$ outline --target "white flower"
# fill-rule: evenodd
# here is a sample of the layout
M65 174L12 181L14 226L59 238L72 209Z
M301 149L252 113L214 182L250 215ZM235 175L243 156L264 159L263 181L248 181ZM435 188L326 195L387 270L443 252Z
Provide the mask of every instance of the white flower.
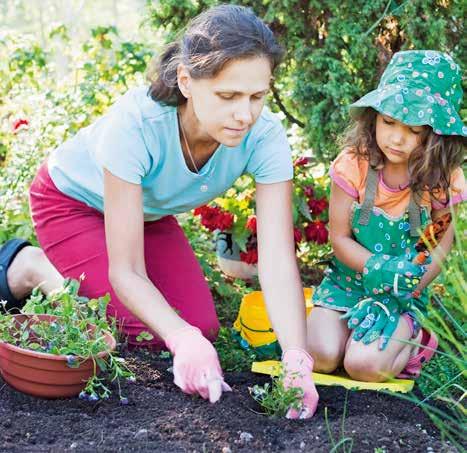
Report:
M440 57L436 52L430 51L426 51L425 54L425 56L422 61L423 64L428 64L432 66L436 65L440 63Z

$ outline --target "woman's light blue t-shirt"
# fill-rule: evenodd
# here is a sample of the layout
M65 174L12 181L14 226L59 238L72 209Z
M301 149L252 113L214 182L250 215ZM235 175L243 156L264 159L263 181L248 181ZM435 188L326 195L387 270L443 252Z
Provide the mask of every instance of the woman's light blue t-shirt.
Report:
M293 168L291 154L285 131L278 118L265 107L257 121L238 146L228 147L221 144L198 174L190 171L186 164L180 143L176 108L156 102L147 95L147 87L132 88L124 95L101 117L91 125L81 130L72 138L54 150L49 158L48 167L51 178L59 190L65 194L103 212L103 167L114 175L128 182L141 185L143 192L144 221L156 220L164 216L186 212L210 201L230 188L238 177L246 173L252 174L256 182L265 184L286 181L293 178Z

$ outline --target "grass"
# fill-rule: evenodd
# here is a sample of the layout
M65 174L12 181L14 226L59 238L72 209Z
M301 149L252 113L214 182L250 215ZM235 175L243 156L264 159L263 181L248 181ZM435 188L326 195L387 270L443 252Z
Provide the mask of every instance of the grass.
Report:
M344 453L351 453L353 448L353 439L345 435L345 422L347 413L348 403L348 396L349 392L347 389L345 396L342 417L341 425L341 429L339 435L339 440L335 441L330 425L328 417L328 407L325 407L325 420L326 428L330 442L332 446L330 453L335 453L339 452Z
M247 350L243 349L235 338L233 338L231 328L227 327L221 327L219 333L218 337L214 344L218 353L222 369L228 372L235 372L250 371L251 369L252 362L258 360L258 358L253 349Z
M442 272L433 286L433 302L423 323L425 327L435 332L439 341L438 351L432 360L423 368L422 373L417 383L423 397L418 397L413 393L407 396L400 395L423 409L438 429L443 439L448 440L462 452L467 439L467 433L465 421L467 410L465 406L465 398L467 394L467 362L466 339L467 284L465 278L465 262L464 244L467 225L466 208L462 205L455 217L455 243L451 252L445 262L441 263Z

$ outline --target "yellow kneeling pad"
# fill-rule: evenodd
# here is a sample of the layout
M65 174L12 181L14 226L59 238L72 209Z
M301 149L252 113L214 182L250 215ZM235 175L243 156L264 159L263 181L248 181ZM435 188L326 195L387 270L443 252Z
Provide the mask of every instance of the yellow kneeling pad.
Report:
M345 374L341 375L333 375L313 372L313 378L316 385L331 386L341 386L348 389L365 390L387 390L393 392L408 393L413 389L414 381L406 379L391 379L385 382L379 383L367 382L354 380ZM252 367L252 371L258 373L267 374L272 376L276 376L279 374L280 366L280 362L273 360L267 360L269 361L257 362L253 362Z

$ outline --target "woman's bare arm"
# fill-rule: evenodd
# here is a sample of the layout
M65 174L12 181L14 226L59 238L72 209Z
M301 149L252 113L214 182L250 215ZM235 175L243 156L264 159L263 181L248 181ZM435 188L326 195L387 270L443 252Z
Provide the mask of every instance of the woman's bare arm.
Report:
M266 302L268 314L281 346L284 351L292 347L306 349L306 329L304 296L296 259L293 235L292 206L292 182L288 181L274 184L256 184L256 206L258 237L258 264L259 278Z
M116 293L123 304L146 325L164 339L172 332L188 325L183 319L178 316L160 292L149 279L146 272L144 256L144 217L143 212L142 189L140 185L129 183L117 177L104 168L105 231L109 262L109 279Z

